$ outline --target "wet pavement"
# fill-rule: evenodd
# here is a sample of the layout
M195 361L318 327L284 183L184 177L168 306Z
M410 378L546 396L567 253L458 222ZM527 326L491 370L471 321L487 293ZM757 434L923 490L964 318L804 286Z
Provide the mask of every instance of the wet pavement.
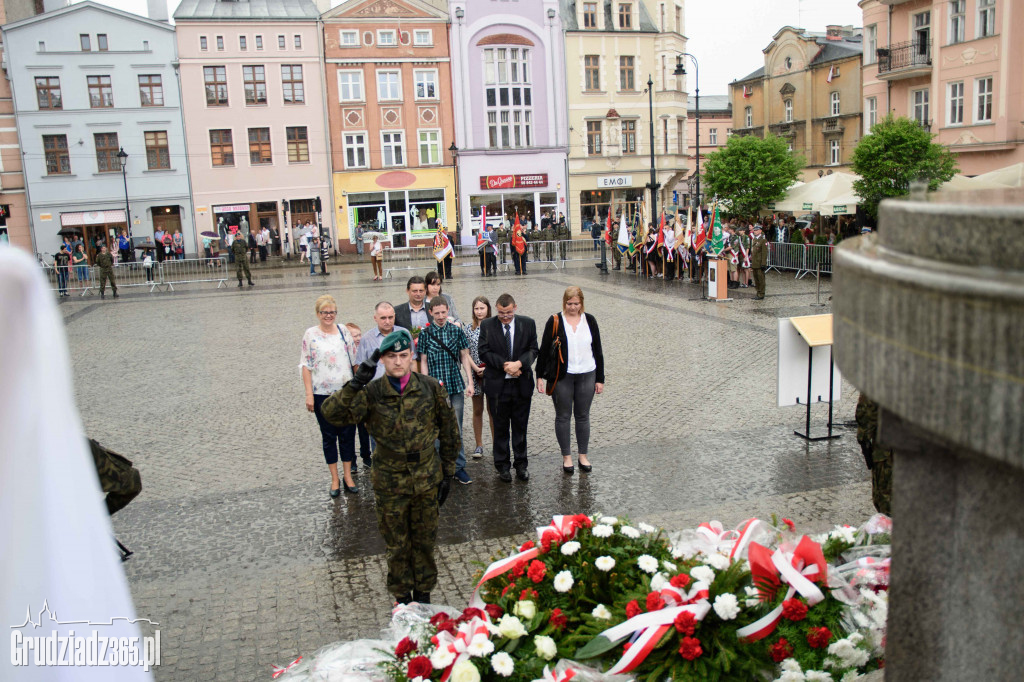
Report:
M77 399L89 435L132 458L143 474L144 492L113 520L119 538L137 553L125 564L138 614L160 623L165 658L156 675L160 680L269 679L270 663L284 663L338 639L373 635L387 620L383 556L366 471L358 475L361 493L332 500L315 420L305 409L298 369L300 335L316 322L312 302L323 292L338 299L340 324L352 320L367 330L377 300L404 301L405 272L384 283L372 282L362 266L346 266L321 279L294 268L257 271L254 290L195 285L170 293L123 292L118 302L87 299L62 303L72 353ZM754 302L752 290L738 289L731 303L700 302L698 287L678 282L641 281L621 272L603 276L586 262L558 271L532 269L529 276L480 279L478 269L460 270L445 288L465 314L474 295L513 294L522 313L536 318L540 330L570 283L583 287L586 309L598 317L606 355L607 390L593 403L590 457L594 473L562 475L549 398L534 395L529 432L530 482L500 483L487 456L466 466L475 483L456 487L442 512L439 557L441 580L434 600L464 604L477 566L557 513L606 512L682 528L713 517L732 524L750 515L777 512L819 529L832 521L858 523L871 513L867 474L852 429L838 427L843 439L808 444L791 433L804 422L801 408L775 408L776 317L815 313L815 283L771 272L766 300ZM836 411L837 424L852 421L855 392L845 384ZM471 413L467 407L464 431L472 451ZM812 422L823 424L826 409L816 406Z

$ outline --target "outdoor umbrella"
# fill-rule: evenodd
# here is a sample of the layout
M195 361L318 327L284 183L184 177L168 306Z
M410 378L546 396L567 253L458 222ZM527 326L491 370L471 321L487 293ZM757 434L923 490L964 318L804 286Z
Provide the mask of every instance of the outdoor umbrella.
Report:
M73 227L63 227L56 233L60 236L71 236L81 234L81 229Z
M213 231L203 231L199 234L203 237L211 239L220 239L219 235Z

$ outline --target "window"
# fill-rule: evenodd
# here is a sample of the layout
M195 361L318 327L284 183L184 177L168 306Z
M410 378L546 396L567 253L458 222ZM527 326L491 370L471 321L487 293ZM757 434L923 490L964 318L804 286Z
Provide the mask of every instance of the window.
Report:
M993 77L980 78L975 80L975 89L977 102L975 122L990 122L992 118L993 90Z
M208 41L206 36L200 36L200 50L203 51L207 51L208 49Z
M432 46L432 31L428 29L419 29L414 31L414 46Z
M70 160L66 135L43 135L43 142L47 173L49 175L66 174L70 174Z
M620 3L618 9L619 29L632 29L632 3Z
M386 132L381 134L382 140L382 166L399 166L404 165L404 157L403 136L403 132Z
M246 105L263 104L267 104L267 97L264 65L255 65L253 66L243 66L243 79L245 98Z
M685 139L684 124L684 119L678 117L677 122L677 154L684 154L684 143Z
M709 145L718 145L718 139L717 128L709 128Z
M745 108L744 118L745 122L745 127L749 128L752 127L752 107L749 106Z
M388 101L401 100L401 89L400 72L396 71L377 71L378 101Z
M359 47L358 30L342 30L339 34L339 45L342 47Z
M602 123L599 121L587 121L587 151L588 155L593 156L601 155L601 141Z
M239 36L239 46L240 50L244 51L247 50L247 37L245 36Z
M948 84L948 125L961 125L964 121L964 82L953 82Z
M40 110L51 109L62 109L62 101L59 81L59 77L36 77L35 80L37 96L38 106Z
M279 49L283 50L286 49L286 39L284 35L278 35L278 43Z
M675 31L678 33L683 33L683 20L682 7L677 5L675 8Z
M920 89L911 92L912 102L913 119L924 127L930 125L929 112L929 89Z
M398 45L396 30L390 29L392 30L377 30L377 43L378 47L394 47Z
M584 28L593 29L597 28L597 2L583 2L583 24Z
M286 127L286 134L288 157L289 163L301 163L309 161L308 137L307 127L303 126L301 127Z
M526 146L532 146L532 89L530 85L530 51L525 48L488 48L484 50L485 76L484 96L487 113L489 146L502 148Z
M87 76L90 104L91 108L102 108L113 107L111 80L109 76Z
M212 165L216 167L219 166L234 166L233 148L232 139L232 131L229 129L221 130L210 130L210 138Z
M419 131L419 163L422 165L435 165L440 163L440 156L441 152L440 148L439 131Z
M620 91L631 91L635 90L634 73L634 56L621 56L619 73L620 77Z
M208 106L228 106L228 96L226 76L226 67L220 66L208 66L204 68L204 79L206 94L206 101Z
M264 48L263 43L263 39L262 35L255 35L255 45L257 50L263 50Z
M871 129L877 122L877 97L870 97L865 99L865 109L864 113L865 129L864 134L870 134Z
M927 58L930 53L930 11L925 11L913 15L914 33L914 51L916 56Z
M784 122L789 123L793 122L793 101L790 99L786 99L784 102Z
M438 97L437 78L437 72L433 70L419 70L414 71L415 95L416 99L434 99Z
M294 46L297 50L302 48L302 44L301 35L299 34L295 34L294 37Z
M837 90L830 93L830 113L832 116L836 116L840 114L840 94Z
M840 139L832 139L829 141L830 153L830 165L841 165L841 154Z
M668 154L669 145L668 122L667 118L662 120L662 126L663 148L663 153Z
M585 74L585 89L588 91L600 91L600 78L599 71L600 57L597 55L586 55L584 58Z
M949 32L949 43L952 44L963 42L965 34L965 10L966 0L952 0L949 4L950 17Z
M248 132L250 163L252 165L263 165L272 163L270 136L270 129L266 127L261 128L249 128Z
M216 36L216 42L217 50L222 51L224 50L224 40L223 36Z
M364 97L363 92L363 74L359 71L338 71L339 101L343 102L350 101L362 101Z
M622 125L621 150L623 155L629 155L636 154L637 150L636 145L636 120L623 120Z
M147 131L145 134L145 139L148 169L151 170L166 169L170 169L169 150L167 131Z
M871 64L877 62L877 25L865 26L865 35L864 64Z
M139 75L140 102L142 106L164 106L164 101L162 87L162 79L161 75Z
M285 104L296 103L304 103L304 95L303 74L301 65L282 65L282 80L283 100Z
M80 46L82 51L91 51L90 35L88 34L80 34Z
M976 36L979 38L991 36L995 34L995 0L978 0L978 16L976 30Z
M118 137L116 133L97 133L93 135L96 152L97 164L97 169L99 173L110 172L120 172L121 168L117 156L119 148L118 143Z
M343 135L343 144L345 151L345 168L366 168L367 162L366 137L364 133L347 133Z
M97 34L97 47L99 51L108 51L108 40L106 34Z
M665 33L666 27L665 23L666 19L666 8L663 2L660 6L660 31Z

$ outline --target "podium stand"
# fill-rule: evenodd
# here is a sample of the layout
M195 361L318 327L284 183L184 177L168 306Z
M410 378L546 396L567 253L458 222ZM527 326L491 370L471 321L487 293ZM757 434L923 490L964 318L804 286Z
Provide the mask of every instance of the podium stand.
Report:
M726 301L733 300L729 297L728 290L728 261L723 258L710 258L708 262L707 296L709 300L716 301Z
M840 434L833 434L833 401L838 401L840 396L834 395L836 386L841 386L841 376L834 364L832 351L833 335L833 315L827 314L787 318L779 318L778 339L778 407L804 404L806 409L805 431L793 433L809 441L839 438ZM810 410L812 402L825 402L829 404L827 429L812 436L810 424ZM806 387L800 380L806 374Z

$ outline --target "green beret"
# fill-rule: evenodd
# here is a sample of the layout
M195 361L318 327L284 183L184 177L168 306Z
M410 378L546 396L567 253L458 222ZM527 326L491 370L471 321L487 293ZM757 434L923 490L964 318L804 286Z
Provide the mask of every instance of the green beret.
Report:
M379 348L381 355L391 352L400 352L412 348L412 336L406 329L400 329L394 331L383 340Z

